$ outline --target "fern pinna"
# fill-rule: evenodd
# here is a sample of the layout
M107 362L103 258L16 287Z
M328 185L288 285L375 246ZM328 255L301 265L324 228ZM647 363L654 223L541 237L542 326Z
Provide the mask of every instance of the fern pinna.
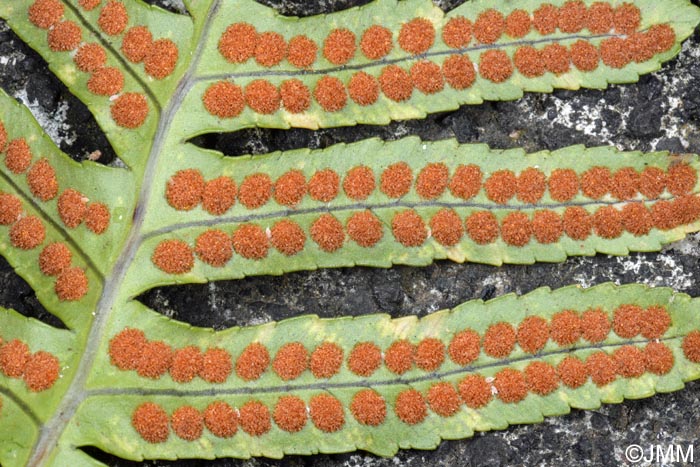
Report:
M312 129L414 118L488 100L516 100L526 91L541 92L631 82L676 55L697 24L700 11L687 0L468 2L446 14L427 0L380 1L325 17L289 19L251 0L185 1L189 15L174 14L136 1L25 0L0 4L0 13L18 35L45 58L53 71L91 110L125 167L111 168L89 162L77 163L58 150L23 106L1 95L0 252L68 329L55 329L5 309L0 316L0 462L4 465L99 465L80 447L93 446L127 459L193 457L241 457L363 450L388 457L401 448L434 449L443 438L468 438L475 432L540 421L543 416L676 390L700 375L700 325L697 300L670 290L639 285L541 289L524 296L469 303L419 319L371 315L330 320L307 316L280 322L215 332L165 318L135 299L153 287L338 266L426 265L436 259L492 264L564 261L569 256L654 251L700 229L698 156L572 147L552 152L503 151L449 141L425 142L412 138L391 142L368 140L316 151L298 150L232 159L189 142L197 136L252 127Z

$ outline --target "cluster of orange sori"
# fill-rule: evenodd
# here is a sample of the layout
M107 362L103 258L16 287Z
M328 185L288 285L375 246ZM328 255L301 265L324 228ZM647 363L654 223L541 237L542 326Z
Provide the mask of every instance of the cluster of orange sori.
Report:
M59 360L51 353L44 351L39 351L32 353L26 343L16 339L5 341L0 337L0 371L6 376L12 378L23 378L28 389L33 392L40 392L51 388L59 377L60 373L60 367Z
M492 211L474 210L463 220L454 209L442 208L427 222L413 208L395 212L391 221L391 231L395 240L405 247L420 247L431 237L440 245L448 247L458 244L467 235L469 239L479 245L491 244L500 239L509 246L523 247L534 241L541 244L553 244L565 235L574 240L584 240L593 235L607 239L614 239L627 232L637 236L647 235L652 229L667 230L700 221L700 197L687 195L668 201L656 201L650 208L643 202L627 203L620 209L610 205L599 207L592 213L580 206L567 206L562 213L549 209L538 210L529 215L519 210L511 211L499 220ZM195 264L195 255L210 266L223 267L232 259L234 252L246 259L261 260L267 257L271 246L288 257L303 251L307 242L307 234L297 222L283 218L268 227L253 223L242 224L230 234L218 229L207 230L197 237L194 248L184 241L175 239L163 240L155 248L151 258L154 265L168 274L183 274L191 271ZM375 213L368 209L353 213L344 225L331 213L321 214L310 226L309 235L322 251L332 253L345 245L348 238L364 248L374 247L384 236L385 225Z
M454 17L448 20L442 29L442 42L452 49L465 49L475 40L474 44L493 44L505 35L507 39L521 39L533 31L542 35L553 34L557 29L566 34L574 34L586 29L593 34L605 34L630 35L636 33L641 21L641 12L636 6L627 3L614 7L609 2L597 2L588 8L583 1L575 0L558 7L545 3L531 13L518 8L506 16L494 9L488 9L478 14L474 22L462 16ZM297 35L287 41L283 35L273 31L259 32L250 23L240 22L229 25L220 37L218 48L221 55L231 63L244 63L253 58L260 66L273 67L285 60L294 67L304 69L313 66L317 58L319 45L305 35ZM387 56L395 46L392 31L381 25L373 25L363 31L358 41L355 33L345 28L334 28L326 37L321 48L323 57L331 64L338 66L345 65L357 56L358 45L363 58L371 61L380 60ZM402 24L398 33L398 45L406 54L419 55L428 52L435 43L437 32L434 24L428 18L416 18Z
M195 346L189 346L175 350L168 344L160 340L148 340L142 330L131 328L126 328L111 339L109 343L109 352L111 363L122 371L134 370L141 376L156 380L168 372L174 381L181 383L190 382L197 376L210 383L222 383L226 381L232 370L231 356L226 350L218 348L210 348L203 352Z
M124 81L124 74L119 68L107 66L107 53L101 44L83 41L83 30L76 22L64 19L64 5L58 0L36 0L29 8L28 13L30 21L39 28L48 29L48 43L51 50L57 52L74 52L73 58L77 68L81 71L90 74L87 84L88 90L94 94L112 98L111 113L113 120L121 127L132 129L140 127L147 117L149 110L146 98L142 93L129 92L123 93ZM123 2L110 0L102 7L97 21L100 31L108 36L109 41L123 34L122 45L122 52L127 59L135 63L143 62L145 71L150 76L157 79L162 79L172 74L178 59L178 49L175 43L169 39L159 39L154 41L150 32L146 27L138 26L126 30L129 20L129 14ZM102 3L98 0L80 0L80 6L87 11L97 8Z
M578 175L573 169L555 169L547 176L539 168L529 167L517 174L507 169L494 171L485 179L479 166L472 164L458 166L451 177L449 168L443 163L429 163L420 170L414 182L413 170L403 161L384 168L378 180L370 166L358 165L347 171L344 176L329 168L316 171L308 181L302 171L295 169L286 172L273 182L269 175L262 173L251 174L244 178L238 187L233 178L222 176L207 182L197 168L177 171L166 183L165 196L172 208L185 211L193 209L201 203L204 209L212 215L224 215L238 201L249 210L260 208L272 200L283 206L295 207L308 195L312 200L325 203L335 200L342 190L351 201L363 202L376 192L377 185L381 193L391 198L400 198L408 194L412 186L418 196L426 201L436 199L448 192L457 199L470 200L482 191L488 199L499 204L506 204L514 200L527 204L539 203L548 190L552 202L567 203L580 194L597 201L608 195L619 201L633 200L639 196L652 200L666 192L673 196L689 195L697 184L697 171L685 163L672 164L667 171L650 165L640 172L631 167L624 167L612 173L607 167L595 166Z
M482 78L495 83L505 82L516 70L527 78L536 78L548 72L559 75L570 71L572 66L583 72L595 71L601 61L611 68L621 68L632 62L641 63L672 48L676 38L674 30L667 24L653 26L646 31L638 31L642 15L636 6L626 3L613 8L609 3L597 2L589 8L581 1L569 1L559 8L545 3L531 14L518 8L506 17L492 8L480 13L474 22L461 16L449 19L442 31L443 43L458 51L444 60L440 66L423 55L435 44L436 28L427 18L417 18L403 24L398 35L398 43L402 50L416 57L409 68L389 63L375 77L365 71L357 71L345 83L337 77L326 75L316 81L312 91L301 79L291 78L277 85L265 79L255 79L242 87L229 80L219 81L208 87L203 96L203 103L208 112L220 118L234 118L247 106L258 114L273 114L281 108L291 113L299 113L309 110L313 99L327 112L338 112L348 104L348 97L358 105L367 106L376 103L381 93L392 101L401 102L410 98L415 90L427 95L443 91L446 84L457 91L471 87L479 74ZM285 59L297 68L306 68L314 65L319 47L306 36L296 36L287 43L281 34L274 32L259 33L249 23L236 23L229 26L219 40L219 51L231 63L243 63L254 57L259 65L270 67L279 64ZM543 35L553 34L558 28L562 33L575 34L587 28L593 34L614 34L595 45L581 38L567 47L555 41L538 50L531 45L520 45L510 58L505 51L493 48L480 53L477 69L465 53L473 37L480 44L493 44L505 34L512 39L521 39L533 30ZM325 59L333 65L344 65L356 56L357 42L355 33L341 27L330 32L323 44L322 53ZM392 32L383 26L374 25L365 30L359 42L359 48L367 60L382 60L393 49Z
M359 389L353 396L348 407L335 397L324 392L311 396L308 402L293 394L282 394L270 408L254 398L235 408L223 401L212 402L203 411L191 406L178 407L170 417L161 406L151 402L142 403L133 412L132 425L146 442L155 443L167 442L171 428L179 438L189 441L200 439L205 427L216 437L228 438L237 434L239 426L247 435L260 436L271 431L273 421L280 430L293 434L304 429L310 419L315 428L328 434L344 428L347 410L360 425L381 426L392 407L396 417L406 424L414 425L426 420L429 410L441 417L452 417L465 407L472 409L483 408L496 398L506 403L518 403L531 394L544 397L563 385L574 390L589 381L600 387L610 384L620 377L635 378L645 374L664 375L671 371L675 361L673 351L659 340L671 325L671 318L663 306L651 306L645 309L633 304L618 306L611 319L600 309L590 309L582 313L566 310L555 314L549 322L538 316L529 316L516 328L505 322L492 325L481 339L475 331L467 329L456 333L447 349L441 343L415 346L403 340L394 342L384 353L385 364L398 375L423 362L426 371L436 371L447 354L458 365L467 366L477 358L481 346L486 354L496 358L507 358L517 343L525 353L537 354L550 339L562 346L571 346L583 339L594 346L600 344L611 331L626 340L641 336L648 340L645 345L618 344L611 353L595 349L583 360L571 355L563 357L556 365L535 358L522 371L505 367L488 378L476 371L470 372L455 384L438 380L423 392L411 387L401 391L392 402L372 388ZM379 349L356 350L372 342L355 345L348 363L361 376L371 376L383 358ZM325 371L320 377L328 377L337 372L342 361L342 350L334 344L324 343L311 355L312 367L315 353L325 347L316 359L317 371ZM259 343L249 345L239 361L248 353L246 361L236 365L257 378L269 363L269 356ZM684 337L681 346L684 356L691 362L700 363L700 331L694 330ZM261 356L267 356L267 361L261 362Z

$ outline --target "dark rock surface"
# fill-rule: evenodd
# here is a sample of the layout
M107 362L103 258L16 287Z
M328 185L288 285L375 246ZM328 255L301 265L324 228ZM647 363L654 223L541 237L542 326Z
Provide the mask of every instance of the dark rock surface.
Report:
M633 254L627 257L601 256L570 259L562 264L493 267L442 261L425 268L396 267L388 270L360 268L315 271L152 290L140 298L146 304L175 319L219 329L254 324L310 313L326 317L383 312L396 316L412 314L424 315L472 299L488 299L508 293L524 293L543 286L555 288L570 284L588 286L609 281L670 287L700 297L700 235L695 234L657 254ZM679 57L633 85L613 86L606 90L556 91L550 95L530 94L516 102L492 102L430 116L424 120L396 122L384 127L366 126L315 131L258 129L200 139L196 143L218 149L231 156L303 147L317 148L376 136L389 141L413 134L427 140L457 138L461 143L484 142L495 148L523 147L530 151L559 148L574 144L613 145L626 150L668 150L700 154L700 29L684 45ZM481 434L467 440L443 442L435 451L402 451L394 458L384 459L361 453L268 459L128 463L90 449L94 455L110 465L235 466L349 466L442 465L446 466L559 465L617 466L624 463L623 450L630 444L648 445L677 443L685 447L700 439L700 383L696 382L679 392L604 407L594 411L577 411L536 424ZM102 163L112 163L116 157L88 111L52 76L44 62L0 22L0 86L27 104L62 149L78 160L99 149ZM29 286L0 258L0 305L56 324L39 303ZM367 3L367 0L259 0L287 15L307 16ZM456 0L435 2L446 11L463 2ZM178 10L178 1L165 0L157 2Z

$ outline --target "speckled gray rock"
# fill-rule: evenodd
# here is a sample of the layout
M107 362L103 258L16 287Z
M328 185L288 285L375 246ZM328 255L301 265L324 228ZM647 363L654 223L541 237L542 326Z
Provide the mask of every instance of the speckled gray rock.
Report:
M545 285L554 288L570 284L588 286L609 281L670 287L693 296L700 296L700 235L695 234L657 254L633 254L627 257L601 256L569 259L566 263L495 267L442 261L425 268L396 267L388 270L363 268L324 270L152 290L139 299L172 318L219 329L260 323L310 313L326 317L363 314L380 311L396 316L416 314L421 316L475 298L489 299L509 292L524 293ZM640 78L640 83L603 90L558 91L550 95L529 94L517 102L495 102L432 115L421 121L395 122L385 127L363 126L315 131L254 129L227 135L209 135L194 142L218 149L230 156L304 147L316 148L373 137L391 140L413 134L427 140L456 138L461 142L485 142L495 148L523 147L530 151L559 148L574 144L611 145L628 150L667 150L700 153L700 29L684 45L679 57L654 74ZM401 451L395 458L383 459L361 453L268 459L129 463L87 447L89 452L110 465L235 466L351 466L442 465L446 466L565 465L614 466L623 464L625 446L677 443L685 447L700 439L700 383L696 382L679 392L605 407L595 411L577 411L533 425L512 427L503 431L480 434L469 440L445 441L434 451ZM0 25L0 86L27 104L64 151L81 160L94 150L101 150L105 164L114 160L114 155L87 110L49 73L44 62L16 38L5 25ZM0 259L0 304L56 324L40 305L30 288ZM367 0L259 0L287 15L307 16L367 3ZM455 8L461 0L443 0L435 3L444 9ZM182 7L177 0L156 2L176 10Z

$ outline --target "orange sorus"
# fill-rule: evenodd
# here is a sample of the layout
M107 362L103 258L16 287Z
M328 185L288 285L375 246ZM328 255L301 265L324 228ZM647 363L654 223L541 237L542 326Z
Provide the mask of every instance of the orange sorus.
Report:
M455 89L462 90L470 87L474 82L476 78L476 72L474 66L469 57L460 55L451 55L443 62L442 71L445 79L448 84Z
M69 267L72 259L72 253L64 243L56 242L48 245L40 252L39 261L40 269L43 274L52 276L60 273Z
M259 401L255 400L251 401L248 401L239 408L239 414L240 418L239 422L242 429L251 436L260 436L268 432L271 428L270 413L268 408Z
M482 177L482 173L479 167L473 164L467 165L459 165L456 170L449 184L449 188L453 196L466 200L475 196L481 190Z
M11 243L14 247L26 250L32 249L43 243L46 234L44 225L40 219L34 216L28 216L22 218L12 225L9 234Z
M315 200L323 202L330 202L338 195L339 191L340 178L338 174L331 169L327 168L316 172L314 174L310 179L308 183L308 194Z
M488 9L478 15L473 27L473 34L477 41L488 44L496 42L500 38L504 31L506 26L504 17L501 13L493 9Z
M117 125L129 129L134 129L140 127L147 118L149 110L148 104L146 98L142 94L136 93L126 93L119 96L112 104L110 111L113 119Z
M599 61L599 56L598 51L593 45L586 41L582 40L578 40L570 46L570 54L571 60L575 67L580 70L586 72L593 71L598 67Z
M285 173L276 180L274 187L274 199L280 204L286 206L295 206L300 202L307 191L305 175L299 170L295 169Z
M452 384L445 382L438 382L430 387L427 394L428 403L432 411L443 417L448 417L453 415L458 412L461 404L459 395Z
M559 11L557 7L547 3L548 4L544 4L534 11L533 16L533 26L541 35L548 35L553 33L557 30L559 15Z
M678 214L674 209L674 205L672 202L665 200L659 200L651 208L655 227L662 230L669 230L675 228L678 224Z
M608 239L613 239L619 237L623 231L622 215L617 209L612 206L605 206L598 209L593 216L593 226L597 236Z
M26 369L27 362L30 357L30 351L27 344L17 339L15 339L8 342L3 342L0 348L0 369L6 376L16 378L21 377Z
M627 305L622 305L615 309L612 322L613 329L618 336L625 338L632 338L637 336L642 330L643 309L639 305L625 304Z
M442 30L442 38L446 45L452 48L463 48L467 46L471 40L472 32L472 25L471 21L463 17L459 16L451 19L446 23Z
M309 366L312 373L316 378L329 378L338 373L342 364L343 358L343 350L338 344L330 342L324 342L317 347L311 354L310 359Z
M523 372L508 368L505 368L497 373L494 377L493 385L496 389L498 397L504 402L509 403L516 403L521 401L527 396L528 388Z
M549 175L548 186L550 195L553 200L560 202L566 202L571 200L579 192L579 181L576 172L571 169L556 169Z
M205 351L203 355L203 362L198 375L204 380L210 383L221 383L225 382L231 373L233 366L230 354L226 350L219 348L210 348Z
M537 316L529 316L520 323L517 330L517 341L522 350L528 353L534 353L540 351L545 345L549 337L549 326L544 318Z
M393 234L398 242L407 247L417 247L423 244L427 238L428 232L424 222L420 216L413 210L407 210L396 213L392 219L391 225Z
M280 97L279 90L272 84L268 81L260 79L256 79L246 85L244 93L247 105L257 113L266 114L271 114L277 111L280 105Z
M267 67L271 67L280 63L285 57L287 53L287 45L284 38L281 34L274 32L264 32L258 36L257 44L254 53L256 62L261 65Z
M586 340L592 343L598 343L603 341L609 333L611 329L611 324L607 314L603 312L600 308L586 310L581 316L582 328L582 337Z
M84 9L88 11L90 11L97 7L101 2L101 0L79 0L79 5Z
M447 187L449 180L449 170L444 163L430 163L423 168L418 175L416 182L416 191L423 199L434 199L440 196Z
M220 438L229 438L236 434L238 428L239 416L237 412L228 404L222 401L217 401L208 405L204 412L204 424L211 433Z
M545 176L540 170L533 168L527 168L520 173L517 178L517 189L516 193L517 199L525 203L533 204L539 201L542 197L546 189L546 180Z
M260 226L253 224L243 224L233 234L233 246L235 251L244 258L256 260L262 259L267 256L270 242L265 232Z
M253 26L244 22L242 23L236 23L229 25L221 37L218 44L218 49L224 58L233 63L242 63L248 60L254 55L258 39L258 34Z
M383 237L383 231L382 222L369 210L355 213L348 219L346 226L349 237L362 247L372 247Z
M172 362L173 351L169 345L162 341L148 341L144 345L136 367L137 372L140 376L155 379L159 378L168 371Z
M342 247L345 239L345 234L342 225L339 220L327 212L314 221L310 229L311 238L318 244L321 249L327 252L333 252Z
M515 52L513 58L514 65L521 74L529 78L534 78L543 75L546 69L546 65L542 55L542 52L531 46L521 46Z
M203 356L201 351L196 346L189 346L176 350L173 354L173 358L169 370L170 375L173 380L179 383L184 383L192 381L200 372L203 364Z
M330 76L324 76L317 82L313 93L316 100L326 112L335 112L341 110L347 104L347 97L344 85L338 78Z
M323 55L328 61L335 65L343 65L353 58L356 49L355 36L350 30L341 28L342 29L334 29L327 37L324 42L323 49Z
M282 379L286 381L298 378L308 368L309 353L302 343L298 342L292 342L283 345L277 352L272 363L272 367L276 374Z
M48 43L51 50L55 52L61 52L70 51L76 49L81 42L82 38L82 31L78 25L72 21L61 21L48 31Z
M557 372L562 382L568 387L575 389L581 386L586 382L588 375L588 371L586 365L577 358L571 356L567 356L557 365Z
M441 366L445 358L445 345L441 340L434 338L425 338L416 345L414 359L416 366L426 371L435 371Z
M88 229L94 233L100 235L108 228L111 216L108 207L102 203L90 203L87 207L87 211L85 217L85 223Z
M450 358L454 363L463 366L467 365L473 361L478 357L480 350L480 338L477 332L470 329L465 329L455 334L450 343L447 350Z
M122 370L135 370L138 365L145 346L148 342L144 333L142 330L131 328L125 328L113 337L109 343L109 352L111 363Z
M336 432L342 429L345 421L343 408L341 402L331 395L322 393L312 397L309 402L309 414L312 421L317 428L325 432L330 433Z
M414 55L424 53L433 45L435 38L435 29L433 25L428 19L422 18L415 18L407 23L403 24L399 32L398 43L402 49Z
M270 362L270 358L269 353L266 347L258 342L255 342L250 344L245 348L236 361L235 368L236 374L241 378L247 381L257 380L265 372Z
M282 82L280 86L280 96L282 104L285 110L291 113L301 113L309 109L311 102L311 93L307 86L300 80L296 79L291 79Z
M489 177L484 184L484 187L487 197L491 200L499 204L505 204L516 194L518 185L517 178L513 172L509 170L498 170Z
M542 59L547 70L552 73L559 75L568 72L570 68L570 57L568 49L560 44L556 43L547 45L542 49L541 54Z
M648 234L654 224L651 212L647 208L643 203L630 203L623 206L621 212L623 219L623 223L624 229L636 236L640 236Z
M213 115L220 118L232 118L240 114L244 110L245 102L242 89L238 86L228 81L220 81L209 86L202 97L203 103L207 111Z
M396 414L400 420L410 425L414 425L423 421L427 416L427 409L425 401L420 392L414 389L408 389L399 393L395 401L394 408Z
M121 51L128 60L135 63L139 63L143 61L150 52L153 45L153 39L152 34L146 26L136 26L129 29L124 36L121 47Z
M188 272L194 267L194 256L191 248L182 240L165 240L159 243L155 249L151 259L154 265L163 271L170 274L183 274Z
M171 425L176 435L182 439L188 441L194 441L201 437L204 426L202 414L195 408L191 406L181 406L174 411L171 417Z
M93 71L87 83L88 90L94 94L105 96L111 96L117 94L122 90L124 83L124 76L117 68L109 67L102 67Z
M648 339L657 339L664 335L670 327L672 323L671 318L667 310L661 306L650 306L642 312L641 321L641 335Z
M195 252L199 259L212 266L217 267L222 267L230 260L233 254L231 239L227 234L219 230L208 230L198 236L195 243Z
M371 60L377 60L386 56L391 50L393 46L392 38L392 34L390 30L382 26L374 25L365 30L360 41L360 48L365 57Z
M80 46L74 58L74 61L78 69L84 72L91 72L96 70L105 65L107 57L106 53L103 47L95 43L88 43Z
M281 429L287 432L293 433L301 431L305 425L307 420L307 410L306 405L303 400L296 396L287 395L280 397L274 409L272 416L277 426Z
M40 28L47 29L56 24L62 17L64 13L64 8L62 3L57 0L36 0L29 8L28 12L29 20L36 26Z
M626 167L615 172L612 179L611 192L614 197L620 200L628 200L633 198L636 196L640 183L640 176L637 171L630 167Z
M384 357L384 363L389 370L394 373L400 375L408 371L412 368L414 361L414 357L415 347L405 339L395 341L386 349Z
M298 68L308 68L315 62L318 50L316 43L304 35L300 35L294 37L289 41L287 59L291 64Z
M668 171L667 176L667 188L670 193L675 196L680 196L688 194L695 186L697 182L697 171L690 166L684 163L680 163L671 166Z
M533 234L535 238L539 243L546 244L557 242L563 233L563 225L561 217L556 212L548 210L541 210L535 212L533 216L532 223Z
M592 33L597 34L601 34L609 32L613 26L613 14L614 14L612 6L608 3L604 2L596 2L590 6L588 10L586 25L587 29Z
M0 152L2 152L6 149L7 139L7 133L3 123L0 120Z
M221 215L228 211L235 203L237 191L235 182L229 177L222 176L205 183L202 195L202 206L207 212L213 215Z
M33 392L40 392L51 388L59 377L60 373L60 367L59 360L53 354L43 351L38 351L30 356L27 361L23 374L23 378L29 390Z
M516 341L516 333L512 325L504 322L500 322L494 324L489 327L484 335L482 345L485 353L490 356L496 358L505 358L513 351Z
M512 38L519 38L523 37L529 33L531 28L531 22L529 13L521 9L518 9L511 12L505 19L505 33Z
M501 234L504 242L513 246L521 247L529 243L532 233L532 224L526 215L522 212L516 211L508 214L503 218L501 228Z
M580 339L582 332L582 328L584 325L577 313L572 310L564 310L553 315L550 324L550 335L553 341L562 346L567 346L575 344Z
M360 165L362 166L357 166L348 171L343 181L343 190L348 197L354 200L365 200L372 192L375 188L376 184L373 172L369 167Z
M385 194L391 198L398 198L403 196L409 192L413 179L413 174L411 168L404 162L398 162L387 167L382 173L380 181L380 190Z
M558 24L560 31L567 33L576 33L581 31L587 24L587 6L580 0L566 2L560 9L559 13Z
M166 441L169 435L169 423L168 416L165 410L157 404L151 402L147 402L138 406L132 414L132 425L145 441L152 443L161 443Z
M47 201L52 199L58 194L58 183L55 171L53 167L46 158L42 158L33 165L27 174L27 181L33 195L43 201Z
M674 362L674 355L670 348L664 344L659 342L650 342L644 349L645 370L658 375L663 375L668 373L672 369Z
M460 396L466 405L473 409L477 409L486 406L491 400L493 396L491 386L482 375L472 374L467 376L459 382L458 387Z
M700 331L694 330L687 334L682 343L682 349L686 358L691 361L695 363L700 363Z
M24 138L17 138L10 141L7 147L5 158L5 164L8 169L15 174L20 174L26 171L31 163L32 158L32 154L28 144Z
M22 204L19 198L13 195L6 193L0 193L0 225L11 225L20 219L22 212Z
M586 369L592 380L597 386L603 386L612 382L617 378L617 366L615 360L610 356L604 352L598 351L588 356L585 362Z
M604 64L612 68L620 69L627 65L632 60L632 56L625 40L617 37L611 37L600 42L600 55Z
M270 239L273 246L282 253L287 256L291 256L296 254L303 250L306 240L306 236L302 228L297 223L285 219L277 222L270 230Z
M646 371L644 352L636 346L630 345L626 345L616 349L613 353L612 356L617 366L617 371L619 375L628 378L639 377Z
M636 31L640 24L641 20L641 13L638 7L629 3L623 3L615 8L613 21L614 21L615 32L621 34L630 34Z
M371 426L377 426L383 423L386 416L386 405L384 400L378 392L372 389L365 389L358 392L354 395L350 405L350 410L357 421L361 424Z
M350 370L358 376L369 377L378 369L382 361L381 349L375 344L371 342L362 342L355 345L351 351L347 361L347 365Z
M109 1L101 11L98 20L98 24L102 31L109 35L117 35L123 32L127 25L129 20L129 18L127 10L123 3L116 1Z
M455 211L451 209L443 208L432 217L429 224L430 226L432 237L440 244L447 247L456 245L462 238L464 231L461 220Z
M652 25L646 33L648 37L647 42L652 48L655 53L660 53L665 52L671 49L675 43L676 39L676 35L675 32L671 26L667 24L663 24L659 25Z
M81 224L87 212L87 199L83 194L76 190L72 189L67 189L59 196L57 206L59 215L64 224L70 228L74 228Z
M407 100L411 97L413 89L413 84L410 76L408 72L402 68L396 65L388 65L383 68L379 77L379 84L382 91L387 98L399 102Z
M593 224L592 216L583 208L579 206L575 206L573 207L567 207L564 212L563 219L564 231L569 237L575 240L585 240L590 235Z
M499 227L498 222L494 214L489 211L480 211L472 214L466 219L465 226L467 233L473 241L480 245L491 243L497 239L499 234Z
M529 364L525 369L525 377L529 390L539 395L546 395L557 389L559 383L559 379L556 371L554 367L547 363L539 361L536 361Z
M65 270L59 274L54 285L54 290L60 301L76 301L82 299L89 289L89 282L84 270L78 267L73 267Z
M596 166L584 172L581 177L581 189L584 195L593 199L599 199L609 192L612 186L612 176L609 169L605 167Z
M157 79L163 79L171 74L176 66L179 54L177 46L171 39L163 38L153 42L152 46L144 58L144 68L147 74Z
M239 200L246 208L251 209L259 208L268 202L272 194L272 182L270 178L267 174L260 173L256 173L247 176L240 185L238 196Z

